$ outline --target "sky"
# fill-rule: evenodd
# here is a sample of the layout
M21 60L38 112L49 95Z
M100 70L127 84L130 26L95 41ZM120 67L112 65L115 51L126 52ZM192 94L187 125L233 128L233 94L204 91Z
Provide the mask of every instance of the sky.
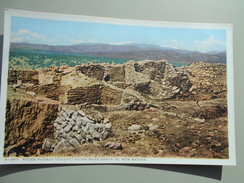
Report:
M226 30L222 29L204 29L182 28L171 28L157 27L141 26L123 25L113 24L95 23L71 21L56 20L20 17L12 17L11 24L11 42L25 42L38 44L59 45L70 45L84 43L104 43L118 45L129 43L148 44L153 44L165 47L169 47L203 52L216 51L226 51Z

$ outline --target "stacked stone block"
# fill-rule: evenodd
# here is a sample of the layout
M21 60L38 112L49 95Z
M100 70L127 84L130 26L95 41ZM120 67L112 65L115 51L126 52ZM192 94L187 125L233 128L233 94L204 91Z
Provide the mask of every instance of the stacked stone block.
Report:
M68 147L76 147L84 143L103 140L109 136L111 132L111 124L108 120L101 118L94 119L94 117L87 115L81 110L77 110L67 109L63 108L59 113L57 118L54 122L54 135L55 145L49 141L43 144L43 149L47 149L50 151L56 152L64 149ZM49 144L48 147L46 147L46 144Z

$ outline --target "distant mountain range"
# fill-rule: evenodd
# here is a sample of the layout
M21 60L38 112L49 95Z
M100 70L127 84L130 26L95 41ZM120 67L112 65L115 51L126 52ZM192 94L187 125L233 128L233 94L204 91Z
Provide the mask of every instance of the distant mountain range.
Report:
M213 63L226 63L226 52L210 51L212 52L202 53L197 51L193 51L160 46L151 44L139 44L135 43L119 44L114 44L92 43L85 43L73 45L48 45L42 44L20 43L11 43L10 47L13 48L31 49L47 51L66 53L72 53L84 55L103 57L116 58L136 59L140 59L145 60L145 59L156 60L166 59L170 62L188 63L199 62L199 61Z

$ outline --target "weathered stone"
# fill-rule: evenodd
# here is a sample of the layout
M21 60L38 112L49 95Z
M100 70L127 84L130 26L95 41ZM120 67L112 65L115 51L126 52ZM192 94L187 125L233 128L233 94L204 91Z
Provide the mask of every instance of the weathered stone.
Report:
M72 118L72 120L76 121L78 114L78 112L76 111L74 111L71 118Z
M100 140L101 139L102 140L106 139L109 135L109 132L107 131L103 131L101 134Z
M106 129L111 129L112 125L111 123L107 123L104 125Z
M76 123L78 126L82 126L83 124L83 122L81 118L80 120L79 116L76 121Z
M123 150L123 148L121 144L119 143L113 142L109 142L107 143L106 143L104 147L106 147L110 149L119 150Z
M63 129L64 128L60 125L56 125L56 129L59 130Z
M56 123L60 124L64 123L63 122L62 118L58 117L55 121Z
M103 122L104 123L109 123L110 122L108 118L105 118Z
M133 125L127 128L129 129L127 130L132 131L138 131L142 128L141 127L140 125Z
M65 113L67 112L61 112L61 116L65 119L68 118L67 114Z
M75 137L79 142L83 139L82 135L78 134L79 135L75 135Z
M54 133L54 138L57 139L58 139L58 138L60 135L60 133L56 131Z
M176 113L170 112L165 112L165 115L169 117L176 117L178 115Z
M68 124L64 129L64 130L66 133L70 131L72 127L72 125Z
M74 112L75 111L67 109L66 111L66 115L70 118L71 118Z
M45 152L52 152L53 151L55 146L56 146L56 141L54 139L50 139L49 138L45 139L43 143L42 148Z
M65 133L63 133L60 135L64 138L67 138L67 133L63 132Z
M100 123L98 123L94 124L94 126L95 130L99 131L98 130L105 127L105 125Z
M25 93L31 96L36 96L36 94L37 93L28 91Z
M87 129L90 130L90 128L94 128L94 124L90 123L87 123L86 126Z
M72 130L74 131L78 131L79 129L80 128L76 125L74 126L73 126Z
M79 120L82 120L82 124L85 125L88 123L93 123L95 122L91 120L86 117L80 117Z
M154 148L152 148L152 153L154 154L158 154L159 153L158 149Z
M66 135L72 136L70 137L74 137L76 133L72 131L71 131Z
M89 132L92 136L92 134L97 133L97 132L94 127L90 127L89 130Z
M82 132L83 132L81 128L80 127L76 133L79 134Z
M82 131L86 134L88 134L89 133L88 129L84 126L82 126Z
M58 142L58 143L55 147L53 151L53 152L57 152L66 148L69 146L67 141L63 139L62 138L60 142Z
M101 138L101 134L97 132L95 132L92 134L92 138L96 140L99 140Z
M75 122L72 118L70 121L70 124L73 126L77 125L76 124L76 120Z
M68 125L67 124L64 120L62 124L61 123L62 128L64 128Z
M79 110L78 112L78 116L79 115L83 117L87 115L81 110Z
M72 138L69 142L72 146L76 147L80 145L80 144L76 138Z
M86 141L88 142L92 141L92 136L90 135L86 135Z
M65 134L67 133L63 130L65 129L60 129L59 133L61 134Z
M204 123L205 121L205 119L195 118L194 117L194 121L201 123Z
M103 146L105 147L112 148L115 144L115 142L108 142Z
M149 124L149 126L148 124L149 130L153 130L158 129L158 125Z

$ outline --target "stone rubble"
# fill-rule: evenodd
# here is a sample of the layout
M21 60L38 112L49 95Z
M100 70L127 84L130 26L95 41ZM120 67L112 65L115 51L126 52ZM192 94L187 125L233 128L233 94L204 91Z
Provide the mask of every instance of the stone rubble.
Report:
M100 114L92 115L91 116L87 115L81 110L76 110L66 109L64 106L59 113L57 118L54 122L54 139L45 139L42 148L45 152L57 152L64 149L68 147L76 147L84 143L103 140L107 138L110 135L112 126L108 119L104 119Z
M123 150L123 146L119 143L115 142L107 142L104 146L104 147L115 150Z
M132 131L137 131L141 130L141 126L139 125L133 125L127 128L129 129L127 130Z

